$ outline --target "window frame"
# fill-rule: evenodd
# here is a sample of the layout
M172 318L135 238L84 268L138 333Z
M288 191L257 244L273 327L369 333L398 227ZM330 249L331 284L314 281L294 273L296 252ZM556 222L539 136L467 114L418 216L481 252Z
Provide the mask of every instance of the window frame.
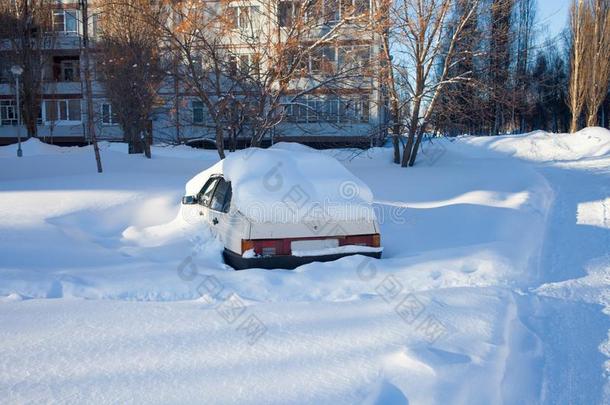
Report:
M286 115L286 121L290 123L301 124L347 124L351 125L358 124L370 124L370 94L355 94L343 97L331 94L327 94L321 97L318 96L314 97L307 95L294 102L285 105Z
M278 27L283 28L291 28L299 16L301 7L301 0L280 0L278 4L277 15L277 21Z
M323 45L314 49L309 56L309 74L328 75L336 74L338 67L338 47L335 45Z
M15 126L19 125L19 115L16 103L16 100L12 99L6 100L0 100L0 126ZM12 111L12 118L8 118L9 111ZM7 114L5 119L4 114Z
M337 71L351 71L355 74L362 75L366 74L371 65L371 45L339 45L337 48Z
M74 125L82 123L82 99L46 99L42 101L43 109L43 115L42 120L45 125L51 125L49 124L60 125ZM79 111L80 115L78 120L71 120L70 118L72 109L70 104L75 102L79 102ZM48 103L55 103L55 109L56 119L54 120L49 119L50 111L47 109ZM61 118L63 110L62 109L62 103L65 111L65 115L66 119Z
M323 0L324 13L323 14L327 23L334 23L340 21L344 18L350 16L359 16L364 15L371 16L371 0ZM332 18L329 18L331 12L333 12ZM365 6L359 11L360 6ZM347 13L348 11L352 11L352 13ZM326 9L330 9L328 13Z
M112 108L112 104L108 102L104 102L100 104L101 116L100 121L103 127L104 126L116 126L120 123L118 123L117 115L113 113ZM104 109L106 106L109 112L105 112ZM105 117L108 117L108 120L105 119Z
M61 9L59 10L54 10L52 16L52 21L53 31L55 32L67 34L79 34L79 15L78 10L74 9ZM74 18L74 30L68 30L68 20L67 16ZM61 25L61 29L57 29L59 26L57 19L60 15L62 19Z
M65 59L60 61L60 82L80 82L80 61L75 59ZM66 74L68 70L72 70L72 80L68 80Z
M219 175L215 176L218 180L214 188L208 207L210 210L221 213L228 213L230 209L230 205L232 198L232 191L231 182L225 180L223 176ZM221 205L220 210L213 208L213 203L215 202L216 194L218 191L221 184L226 184L227 188L224 193L223 200Z
M243 31L250 28L257 29L260 16L255 20L254 16L260 13L259 6L255 5L241 5L232 5L228 6L229 11L228 12L230 19L230 29ZM241 17L244 12L247 16L245 17Z
M202 100L192 100L191 103L192 125L205 125L206 121L206 107ZM201 110L201 120L196 120L196 109L197 111Z
M219 182L220 175L211 175L209 179L206 182L197 195L197 199L200 205L206 208L210 208L210 204L214 195L215 189ZM212 187L209 199L209 201L204 201L203 196L212 182L215 182Z

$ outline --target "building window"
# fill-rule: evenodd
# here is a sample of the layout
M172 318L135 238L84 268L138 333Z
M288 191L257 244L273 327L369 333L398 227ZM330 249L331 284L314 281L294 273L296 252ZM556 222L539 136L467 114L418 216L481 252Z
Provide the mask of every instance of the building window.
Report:
M315 21L323 21L327 23L335 23L344 19L357 16L368 15L370 11L370 0L312 0L311 4L307 7L306 18Z
M347 124L368 123L370 114L369 107L369 95L340 97L330 95L317 97L308 96L285 106L286 121L296 123L314 123Z
M341 0L341 5L340 9L341 13L341 18L345 18L349 16L353 16L357 15L368 14L370 6L369 0Z
M316 22L322 19L324 6L324 0L309 0L305 9L305 20L312 22Z
M309 58L310 70L312 74L334 74L339 70L343 73L351 73L357 75L361 75L366 73L366 69L370 66L370 46L343 46L337 47L326 45L328 46L322 46L314 50Z
M368 0L353 0L353 2L354 10L357 15L364 14L369 14L370 10L370 1Z
M335 72L336 68L336 51L335 47L331 46L322 46L315 50L311 56L311 72L317 74L321 73L326 74L331 74Z
M118 124L118 120L116 115L112 110L112 105L109 103L103 103L101 106L101 120L103 125L116 125Z
M6 126L13 125L18 125L18 118L16 104L14 100L2 100L0 103L0 125Z
M230 62L230 74L235 75L238 71L241 75L248 76L258 76L260 73L260 54L244 54L232 55Z
M341 11L340 4L339 0L324 0L325 12L325 18L327 22L335 22L341 20Z
M324 98L309 96L300 98L292 103L285 106L286 121L296 123L313 123L324 122L328 115L327 100Z
M294 101L296 102L289 104L285 105L285 110L286 118L288 122L299 123L307 123L308 112L308 108L307 99L305 98Z
M233 29L246 29L255 27L255 18L257 18L258 12L258 6L236 6L234 7L229 7L227 11L229 27Z
M81 99L72 99L70 100L46 100L44 103L44 120L46 123L55 122L71 122L75 123L81 121Z
M61 74L61 80L67 82L74 82L79 80L79 62L75 60L64 60L60 62Z
M192 104L192 108L193 124L199 125L203 125L205 122L205 107L202 101L193 101Z
M336 123L343 120L340 119L340 110L341 112L340 103L340 99L335 96L328 96L325 103L326 117L325 121L332 123Z
M357 75L361 75L366 73L366 69L369 67L370 61L370 46L340 46L338 49L338 64L339 68L342 72Z
M280 27L291 27L297 19L300 11L300 2L287 0L285 1L280 1L278 8L278 22Z
M309 57L306 53L299 52L295 49L288 49L283 58L285 61L283 74L287 76L292 75L302 76L306 74L309 70Z
M78 32L78 25L77 10L58 10L53 12L53 27L56 32L74 33Z
M354 117L356 122L364 123L368 123L370 118L370 110L369 97L365 95L359 98L355 104L354 113Z
M94 13L91 17L92 22L91 25L92 37L97 38L101 36L102 29L101 31L100 14L98 13Z
M80 65L78 57L70 56L69 57L63 56L53 56L52 73L52 77L48 77L48 72L45 71L45 80L51 80L59 82L76 82L80 81Z
M14 80L12 73L10 71L10 66L8 62L4 60L0 60L0 83L8 83Z

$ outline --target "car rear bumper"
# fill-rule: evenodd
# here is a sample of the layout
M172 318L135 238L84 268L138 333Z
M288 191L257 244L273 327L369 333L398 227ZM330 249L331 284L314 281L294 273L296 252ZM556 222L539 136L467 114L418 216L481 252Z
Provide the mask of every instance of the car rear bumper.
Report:
M363 252L345 253L316 256L309 256L303 257L287 255L281 256L258 257L252 258L245 258L238 254L229 250L225 249L223 255L225 262L232 267L237 270L252 268L273 269L293 269L304 264L315 262L324 262L333 261L343 257L357 254L375 258L381 258L382 252Z

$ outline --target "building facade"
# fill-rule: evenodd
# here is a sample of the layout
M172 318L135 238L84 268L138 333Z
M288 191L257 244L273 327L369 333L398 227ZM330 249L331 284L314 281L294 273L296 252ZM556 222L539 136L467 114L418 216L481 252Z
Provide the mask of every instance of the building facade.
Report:
M288 141L332 145L344 144L375 145L384 140L387 124L387 110L379 67L380 37L370 29L345 25L330 43L326 43L299 62L301 74L294 78L283 96L284 117L266 136L266 142ZM89 140L85 125L87 112L84 79L81 64L83 46L81 9L78 2L63 0L55 3L52 13L52 40L43 53L41 99L37 130L37 137L46 142L65 145L86 144ZM154 142L173 143L204 143L215 138L204 103L177 77L172 75L158 92L165 105L152 114L150 126ZM294 18L300 18L295 12L298 2L281 0L274 5L273 13L261 13L257 16L257 10L266 5L255 1L216 2L219 12L226 16L232 32L231 47L236 70L251 63L255 56L245 46L240 46L240 33L246 21L257 18L265 29L280 29L291 26ZM11 59L7 56L12 50L8 40L2 40L0 51L0 144L15 143L19 132L24 139L27 132L20 121L16 101L15 77L11 72ZM92 60L93 106L96 135L99 140L121 141L123 135L96 69L95 41L102 17L94 7L90 7L89 30L92 40ZM333 10L334 17L338 22L347 8L343 2L348 1L351 7L359 7L362 13L371 13L372 0L325 0L321 5L327 12ZM332 85L321 85L327 76L343 70L351 74L333 81ZM247 126L240 136L248 140ZM316 35L323 36L326 28L322 27ZM303 42L316 40L310 37ZM270 68L262 64L261 69Z

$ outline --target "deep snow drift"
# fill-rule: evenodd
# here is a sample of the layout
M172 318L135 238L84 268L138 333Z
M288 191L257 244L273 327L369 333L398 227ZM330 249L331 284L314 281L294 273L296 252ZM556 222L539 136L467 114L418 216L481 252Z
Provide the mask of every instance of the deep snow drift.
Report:
M312 184L312 191L341 197L345 178L354 183L364 204L373 196L374 209L381 225L385 259L373 260L354 255L331 263L313 263L291 271L250 270L236 273L222 263L221 247L212 232L192 217L179 212L185 181L218 162L214 151L154 147L152 160L127 155L125 144L102 144L105 174L96 174L91 148L56 148L30 139L24 146L24 158L16 159L14 146L0 148L0 325L0 393L11 403L33 402L332 403L605 403L609 402L608 321L598 304L608 306L610 226L610 132L591 128L574 135L553 135L539 132L526 135L446 140L425 143L418 166L404 170L390 163L391 151L383 147L358 154L347 150L313 151L295 144L275 146L307 155L301 172L341 173L324 185ZM273 149L249 154L248 163L264 174L274 168ZM257 176L228 167L232 180L252 185L242 201L256 197ZM339 159L344 166L328 166L329 156Z

